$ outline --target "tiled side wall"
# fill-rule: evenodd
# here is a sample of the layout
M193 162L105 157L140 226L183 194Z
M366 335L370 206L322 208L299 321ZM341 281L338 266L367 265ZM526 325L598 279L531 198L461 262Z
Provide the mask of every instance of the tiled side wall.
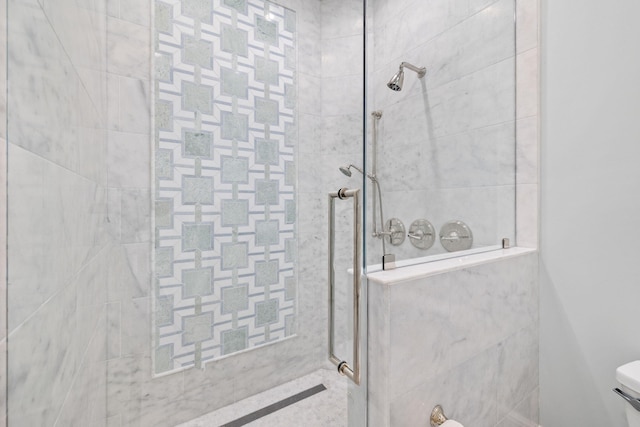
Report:
M370 375L370 426L412 426L425 425L433 408L438 404L442 405L447 416L464 424L482 427L537 426L538 414L538 311L537 252L525 254L474 267L429 277L384 285L370 281Z
M517 102L516 106L517 122L516 134L517 138L516 150L516 244L521 247L538 248L539 220L539 91L539 51L538 47L539 39L539 0L516 0L516 13L517 25L516 40Z
M387 287L370 285L370 308L374 310L370 315L370 420L381 420L380 425L422 425L435 404L444 404L446 413L466 425L491 426L538 426L538 286L537 253L493 264L445 274L420 281L401 283ZM538 2L534 0L518 0L516 4L517 20L517 134L516 219L517 245L536 248L538 243ZM420 301L419 305L406 306L411 301ZM520 307L517 311L510 308L515 302Z
M305 220L305 233L313 235L319 259L323 259L323 265L308 258L307 264L317 270L318 283L327 283L326 265L324 259L326 255L327 224L326 209L327 193L342 187L363 188L363 176L353 169L350 179L343 175L338 168L353 164L361 168L363 164L363 108L364 10L363 0L322 0L321 62L322 114L317 120L320 144L313 146L301 146L301 196L308 205L300 208L313 215L313 221ZM334 264L336 292L334 296L335 328L334 347L338 356L352 361L352 276L346 273L353 263L353 246L351 240L353 229L353 209L351 200L342 201L337 200L336 208ZM348 381L348 420L343 421L344 425L362 426L366 417L366 366L361 373L364 380L359 387ZM362 341L362 359L366 360L366 342ZM327 312L324 306L315 309Z
M363 188L362 175L354 170L350 178L343 175L339 168L353 164L361 168L363 156L362 150L363 138L363 5L361 0L321 0L322 14L321 40L318 50L320 65L318 71L321 84L321 102L313 115L308 115L306 123L314 123L319 139L316 145L305 144L300 146L300 196L304 203L299 209L306 215L302 217L301 228L305 234L314 236L313 244L319 260L307 259L305 263L316 270L314 275L325 284L328 280L326 263L328 227L327 208L327 193L343 187L352 188ZM351 277L346 272L352 267L353 253L352 233L353 227L353 208L351 200L345 201L336 200L334 260L335 278L334 310L335 314L335 340L336 354L345 359L350 357L352 343L351 338L352 292Z
M9 0L8 71L9 76L8 123L8 249L8 328L8 413L10 425L23 426L104 425L106 413L105 317L106 279L110 243L105 225L107 221L106 162L106 85L104 79L106 68L106 11L102 2Z
M7 44L6 40L7 22L7 0L1 0L0 5L0 33L5 41L0 47L0 427L6 427L7 397L6 393L7 377L7 350L6 339L7 327L6 320L7 298L7 267L6 263L7 233L6 227L7 209L7 168L6 111L7 55Z
M109 338L108 343L108 406L109 426L171 426L191 419L310 372L324 365L326 358L326 206L317 212L314 207L326 201L326 191L335 190L338 184L314 187L314 176L309 172L300 175L299 188L307 188L308 197L300 192L299 213L301 234L298 254L301 280L298 286L298 314L296 336L285 341L204 364L204 369L193 368L154 378L151 360L152 338L151 285L151 210L149 110L151 104L149 50L153 48L149 21L151 1L113 1L109 1L109 84L110 88L109 111L109 192L111 232L119 242L110 253L108 321ZM323 12L320 2L288 0L277 3L296 12L299 54L297 66L300 152L312 147L320 148L320 137L318 100L321 96L320 24ZM308 156L312 166L319 164L314 157ZM315 204L304 203L312 197Z
M414 220L424 218L432 223L437 233L446 222L459 219L469 226L473 234L473 247L499 245L504 237L515 239L515 144L515 51L514 0L499 0L459 2L440 0L428 3L418 0L385 1L371 0L373 24L370 60L371 79L368 89L371 109L382 110L378 142L378 176L382 190L386 218L398 217L408 230ZM400 259L414 258L446 252L438 238L430 249L416 249L407 238L401 245L387 248ZM427 68L427 74L420 80L415 72L405 69L404 88L396 93L385 86L403 61Z
M107 276L108 289L107 322L108 339L107 344L107 426L141 426L142 395L148 391L143 387L151 378L151 179L151 63L151 2L147 0L107 0L108 69L106 74L108 87L108 170L109 231L115 243L108 254L110 266ZM175 396L175 387L168 386L166 395Z

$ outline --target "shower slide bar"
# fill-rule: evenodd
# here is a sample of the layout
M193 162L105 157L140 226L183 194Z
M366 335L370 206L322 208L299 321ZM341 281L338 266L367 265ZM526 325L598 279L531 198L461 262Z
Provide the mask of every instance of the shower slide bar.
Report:
M346 376L353 381L356 385L360 385L361 370L360 337L360 306L361 284L360 248L361 244L360 190L343 188L329 194L329 258L328 264L329 292L329 360L336 366L339 373ZM353 356L352 364L334 354L335 328L335 300L334 296L335 284L334 250L335 246L335 199L344 200L353 198L353 268Z

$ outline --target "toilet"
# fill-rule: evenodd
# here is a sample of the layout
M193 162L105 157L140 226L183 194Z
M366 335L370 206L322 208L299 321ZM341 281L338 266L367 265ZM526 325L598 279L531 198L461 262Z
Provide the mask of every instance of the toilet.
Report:
M620 385L620 389L614 389L615 392L625 399L625 407L629 427L640 427L640 360L628 363L617 368L616 373L616 378Z

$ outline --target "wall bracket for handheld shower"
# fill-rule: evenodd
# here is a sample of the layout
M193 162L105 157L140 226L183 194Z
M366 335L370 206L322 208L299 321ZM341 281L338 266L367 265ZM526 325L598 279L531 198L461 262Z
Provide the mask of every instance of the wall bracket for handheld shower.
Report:
M404 79L404 69L405 67L417 73L419 78L423 78L426 73L426 67L417 67L407 62L402 62L399 67L398 71L391 79L387 84L389 88L395 91L399 91L402 90L403 83Z

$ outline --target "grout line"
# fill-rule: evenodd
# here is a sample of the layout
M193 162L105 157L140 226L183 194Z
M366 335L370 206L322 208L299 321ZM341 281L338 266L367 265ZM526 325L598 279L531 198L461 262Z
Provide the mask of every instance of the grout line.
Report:
M75 285L81 273L93 263L102 253L108 249L110 245L107 243L102 246L97 252L83 263L75 273L64 279L59 289L55 290L53 294L52 294L39 304L39 306L35 309L22 321L12 329L10 331L7 323L7 340L19 332L21 328L34 318L41 310L62 293L66 291L70 287ZM8 290L9 283L7 280L7 292Z
M88 362L87 358L92 345L96 339L96 335L99 333L99 329L101 326L105 327L106 319L103 318L103 322L98 321L88 342L85 348L76 371L74 373L69 387L66 392L65 396L59 409L53 426L57 427L66 405L72 393L75 389L76 383L83 369L87 366ZM103 303L100 316L104 315L106 317L106 304Z

